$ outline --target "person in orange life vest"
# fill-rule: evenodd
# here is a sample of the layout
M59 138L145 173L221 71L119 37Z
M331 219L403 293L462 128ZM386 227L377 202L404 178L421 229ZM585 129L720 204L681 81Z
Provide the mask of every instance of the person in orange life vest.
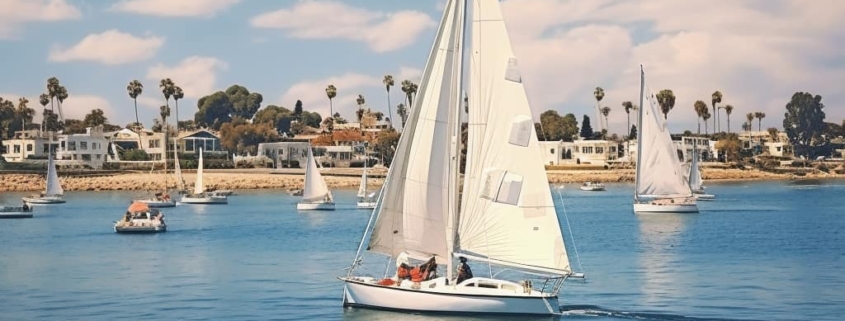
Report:
M401 263L399 267L397 269L397 276L398 280L409 279L411 279L411 267L404 263Z

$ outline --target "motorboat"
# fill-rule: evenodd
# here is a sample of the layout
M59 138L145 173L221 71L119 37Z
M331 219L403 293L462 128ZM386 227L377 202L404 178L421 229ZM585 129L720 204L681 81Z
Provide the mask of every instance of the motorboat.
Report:
M14 206L0 205L0 219L9 218L33 218L33 208L27 204L25 202L23 206Z
M115 222L114 229L115 233L153 233L166 232L166 225L164 219L164 215L156 208L151 209L147 204L140 202L134 202L128 208L122 220Z
M605 191L605 187L604 184L600 183L592 182L584 182L580 187L581 190L586 191Z

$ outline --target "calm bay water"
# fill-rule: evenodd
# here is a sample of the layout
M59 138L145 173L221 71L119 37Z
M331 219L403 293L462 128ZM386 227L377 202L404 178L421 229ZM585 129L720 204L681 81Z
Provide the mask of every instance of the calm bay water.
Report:
M169 232L155 235L118 235L112 231L113 221L121 218L129 199L140 194L124 192L68 192L66 205L37 208L34 219L0 220L0 320L223 319L227 320L308 319L331 320L421 320L468 319L403 314L341 308L342 283L336 279L351 262L370 212L354 208L354 190L334 191L339 204L337 212L296 212L296 199L279 191L243 191L230 199L230 205L198 206L182 205L165 211ZM845 320L845 182L837 181L709 183L709 190L718 196L717 202L700 202L701 215L633 215L631 208L632 184L609 185L607 193L583 192L570 184L560 191L564 201L557 203L569 247L575 239L586 281L568 281L560 295L566 319L591 320ZM16 205L24 194L4 193L0 200ZM580 267L570 246L573 267ZM563 208L574 235L568 233Z

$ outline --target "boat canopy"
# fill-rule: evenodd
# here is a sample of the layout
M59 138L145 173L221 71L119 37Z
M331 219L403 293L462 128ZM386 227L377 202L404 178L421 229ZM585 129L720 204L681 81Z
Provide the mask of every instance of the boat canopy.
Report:
M146 212L150 211L150 209L148 205L142 202L133 202L129 207L127 210L130 212Z

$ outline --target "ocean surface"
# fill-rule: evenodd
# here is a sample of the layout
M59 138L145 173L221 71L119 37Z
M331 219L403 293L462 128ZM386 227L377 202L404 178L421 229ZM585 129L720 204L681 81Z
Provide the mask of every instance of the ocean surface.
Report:
M354 190L336 190L337 212L296 212L296 198L277 190L239 191L227 205L184 205L164 210L168 227L167 233L150 235L120 235L112 232L113 221L120 219L135 192L68 192L65 205L37 208L33 219L0 220L0 320L465 320L470 318L419 315L341 308L342 284L337 278L352 261L370 213L355 208ZM719 198L714 202L700 202L701 214L636 215L632 213L632 184L610 184L606 192L581 192L574 183L553 191L562 195L557 204L573 267L586 273L586 281L567 280L560 295L564 319L583 320L844 320L845 312L845 181L779 181L761 182L709 183L707 188ZM3 193L0 202L17 205L23 193ZM486 268L477 262L476 275Z

